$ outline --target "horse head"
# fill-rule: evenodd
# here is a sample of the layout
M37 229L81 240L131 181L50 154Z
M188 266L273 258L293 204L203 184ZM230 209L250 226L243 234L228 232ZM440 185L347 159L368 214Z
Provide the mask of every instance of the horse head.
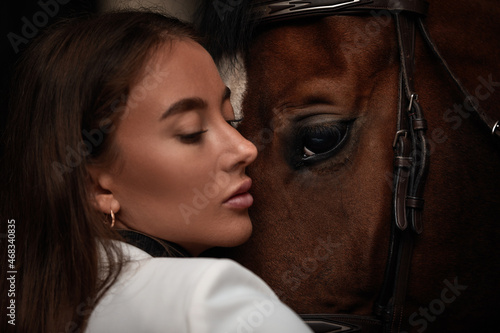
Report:
M388 11L378 9L358 15L351 14L295 18L254 26L241 56L240 70L234 74L245 88L234 108L243 112L244 120L238 129L258 147L259 156L247 172L253 179L254 206L250 211L255 233L246 245L224 252L260 275L298 313L334 313L371 315L384 283L393 220L394 147L401 91L401 64L394 18ZM500 267L500 229L498 225L500 213L500 151L497 143L471 107L471 98L495 119L500 119L500 79L499 8L490 1L447 1L431 2L425 22L444 59L469 92L469 98L464 98L420 34L416 34L414 83L420 105L427 120L427 156L430 160L424 196L423 232L415 235L409 271L402 329L421 332L426 329L437 332L488 328L494 321L494 310L498 307ZM230 53L239 48L221 41L241 38L251 25L251 4L243 1L224 2L214 1L204 9L203 27L219 38L215 43ZM286 1L288 8L313 2ZM286 9L284 1L270 11Z

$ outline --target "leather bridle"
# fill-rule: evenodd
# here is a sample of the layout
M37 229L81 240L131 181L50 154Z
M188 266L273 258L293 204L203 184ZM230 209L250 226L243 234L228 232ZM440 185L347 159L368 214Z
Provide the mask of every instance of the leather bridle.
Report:
M414 240L423 230L422 213L424 203L423 194L429 163L429 153L426 136L427 124L418 101L418 96L414 88L414 63L416 30L419 30L424 41L448 73L473 110L486 125L493 136L500 139L500 124L498 120L493 120L474 102L471 96L451 70L431 39L423 21L429 4L422 0L322 0L296 1L267 1L257 0L252 3L252 13L259 24L308 17L339 15L380 15L380 11L388 11L395 22L400 60L399 102L397 124L393 147L394 151L393 209L389 250L384 279L380 294L375 304L373 316L362 316L343 314L318 314L302 315L303 319L316 330L322 332L353 332L363 330L382 332L399 332L402 320Z

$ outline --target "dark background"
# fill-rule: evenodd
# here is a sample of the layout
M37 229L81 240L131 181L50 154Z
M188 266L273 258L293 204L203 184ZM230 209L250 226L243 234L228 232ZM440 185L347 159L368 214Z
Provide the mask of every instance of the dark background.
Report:
M0 54L1 65L0 106L0 138L4 131L8 112L7 105L10 82L16 62L22 52L32 39L45 27L61 18L77 16L83 13L94 12L98 11L98 0L0 0L0 22L2 31L1 35ZM21 43L18 47L20 52L16 52L8 37L11 32L23 38L23 26L26 25L25 21L30 22L38 31L38 33L31 33L35 36L26 39L28 44ZM0 147L0 157L3 153L4 143L2 139ZM47 4L49 13L41 4Z

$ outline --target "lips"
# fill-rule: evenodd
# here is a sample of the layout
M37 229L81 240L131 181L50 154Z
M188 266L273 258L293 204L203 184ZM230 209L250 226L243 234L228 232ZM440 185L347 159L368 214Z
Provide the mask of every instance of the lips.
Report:
M252 182L250 178L249 178L244 181L239 186L228 199L223 202L223 205L230 207L230 208L241 209L249 208L253 203L253 198L249 192L247 191L251 188Z

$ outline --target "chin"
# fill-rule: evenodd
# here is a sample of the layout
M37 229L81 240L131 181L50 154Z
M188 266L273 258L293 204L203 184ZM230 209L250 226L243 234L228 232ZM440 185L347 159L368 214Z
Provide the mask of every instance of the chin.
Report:
M252 224L249 217L247 216L244 218L239 218L242 220L232 226L231 231L227 233L225 238L222 242L222 244L216 245L222 247L233 247L241 245L247 241L250 237L252 233Z

